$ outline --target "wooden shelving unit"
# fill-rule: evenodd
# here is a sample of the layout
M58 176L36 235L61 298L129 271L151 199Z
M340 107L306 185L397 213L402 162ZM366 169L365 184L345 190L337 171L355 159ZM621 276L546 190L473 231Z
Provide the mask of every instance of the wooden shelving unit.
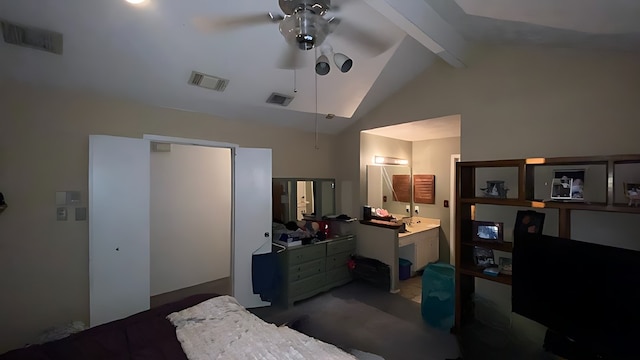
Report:
M640 155L615 155L607 156L539 158L461 162L457 164L456 179L456 235L455 242L456 290L456 315L455 324L456 330L473 317L472 295L475 290L475 279L479 278L508 285L512 284L512 276L500 274L496 277L484 274L473 262L473 246L480 246L506 252L512 252L513 244L508 242L500 243L472 241L472 221L474 217L476 205L491 205L537 209L554 209L558 211L558 236L571 239L571 211L591 211L640 214L640 207L631 207L619 202L624 192L621 180L615 178L618 165L637 164L640 178ZM544 171L541 167L561 168L574 166L583 167L597 167L605 178L599 179L602 184L601 194L605 201L591 202L565 202L545 201L535 198L536 170ZM477 184L477 170L494 171L499 168L508 168L517 173L517 190L515 195L511 194L511 198L499 198L479 197L479 188L482 184Z

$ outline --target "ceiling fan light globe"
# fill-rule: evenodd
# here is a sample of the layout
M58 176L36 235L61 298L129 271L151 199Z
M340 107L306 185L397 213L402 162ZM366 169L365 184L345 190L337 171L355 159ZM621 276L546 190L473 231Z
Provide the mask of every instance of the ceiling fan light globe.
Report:
M322 55L317 59L316 63L315 70L318 75L325 75L329 73L330 69L330 65L327 56L323 55Z
M353 62L349 57L341 53L335 53L334 56L334 62L341 72L345 73L349 71L352 68Z

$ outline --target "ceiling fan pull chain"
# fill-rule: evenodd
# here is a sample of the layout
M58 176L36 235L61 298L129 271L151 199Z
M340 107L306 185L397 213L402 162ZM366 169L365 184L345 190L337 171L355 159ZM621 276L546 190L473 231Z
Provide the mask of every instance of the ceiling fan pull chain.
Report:
M294 66L293 73L294 73L293 80L293 92L296 93L297 93L297 70Z

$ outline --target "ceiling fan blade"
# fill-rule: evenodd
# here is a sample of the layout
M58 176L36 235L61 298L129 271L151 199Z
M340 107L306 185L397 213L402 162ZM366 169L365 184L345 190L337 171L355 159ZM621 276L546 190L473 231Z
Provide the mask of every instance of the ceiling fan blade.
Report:
M279 60L277 67L281 69L297 69L302 67L302 57L300 53L302 51L293 46L288 44L285 51L282 54Z
M195 27L204 32L223 31L233 30L239 28L260 25L270 23L275 23L283 19L281 15L269 13L259 13L257 14L236 16L214 17L198 17L193 19L193 23Z
M384 52L393 46L393 40L392 40L380 33L372 33L356 26L346 21L341 22L337 18L329 23L333 30L332 35L342 37L349 41L349 43L361 49L372 56L376 56Z

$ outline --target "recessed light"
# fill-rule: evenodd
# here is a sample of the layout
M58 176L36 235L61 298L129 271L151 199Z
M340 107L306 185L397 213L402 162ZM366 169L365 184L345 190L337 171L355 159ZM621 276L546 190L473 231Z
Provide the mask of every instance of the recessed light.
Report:
M136 5L140 4L146 1L147 0L126 0L128 3Z

